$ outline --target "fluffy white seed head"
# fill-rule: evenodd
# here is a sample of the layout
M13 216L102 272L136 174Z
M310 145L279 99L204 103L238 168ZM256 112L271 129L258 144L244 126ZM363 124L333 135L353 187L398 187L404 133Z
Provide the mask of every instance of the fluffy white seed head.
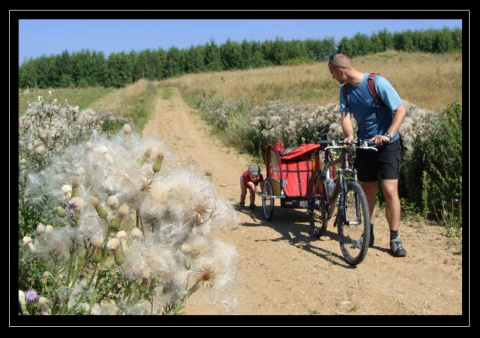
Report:
M126 216L129 212L129 206L126 204L122 204L124 205L121 205L118 211L119 216L123 216L122 217Z
M136 240L139 239L143 238L143 234L141 230L142 229L140 229L136 227L137 228L133 228L130 233L131 237Z
M118 250L120 248L120 244L121 244L119 239L117 238L113 238L109 240L107 244L107 248L114 251Z
M36 229L36 231L40 234L41 234L45 233L46 229L45 225L44 225L41 223L39 223Z
M109 208L114 209L115 209L118 204L118 199L117 197L112 195L107 198L107 204Z

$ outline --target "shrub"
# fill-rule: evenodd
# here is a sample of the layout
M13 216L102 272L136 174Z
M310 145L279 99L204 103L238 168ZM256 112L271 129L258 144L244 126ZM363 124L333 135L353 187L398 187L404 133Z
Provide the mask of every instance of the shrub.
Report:
M424 130L423 134L418 134L413 143L411 152L405 164L405 186L405 193L409 201L414 203L426 216L431 216L444 223L454 223L461 228L462 224L463 155L462 146L462 109L458 102L454 100L445 110L434 118L429 120L428 128Z

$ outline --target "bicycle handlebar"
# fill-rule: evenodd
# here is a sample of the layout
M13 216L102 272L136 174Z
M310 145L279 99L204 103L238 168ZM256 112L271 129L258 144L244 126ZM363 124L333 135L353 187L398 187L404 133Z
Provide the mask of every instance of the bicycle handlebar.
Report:
M359 140L355 140L348 142L342 139L337 139L339 140L318 140L318 144L328 146L328 148L338 149L340 148L344 148L345 145L350 146L355 146L356 148L365 149L370 149L378 151L378 150L375 145L375 141Z

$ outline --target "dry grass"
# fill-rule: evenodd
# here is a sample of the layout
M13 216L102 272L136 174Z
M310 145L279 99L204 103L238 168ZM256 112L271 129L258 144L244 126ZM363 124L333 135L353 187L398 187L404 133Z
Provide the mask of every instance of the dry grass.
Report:
M147 91L147 86L152 84L156 85L157 83L155 80L154 82L144 79L142 79L130 85L123 88L117 89L105 96L91 104L90 108L94 110L111 109L120 112L124 112L126 107L124 106L126 102L136 101L140 97L144 96Z
M271 67L239 71L206 73L186 75L178 78L160 81L162 86L178 86L184 94L190 95L219 96L232 100L243 99L259 104L271 100L280 100L293 103L325 105L329 103L338 103L338 83L332 79L325 62L293 66ZM354 58L353 60L358 70L368 72L373 71L379 73L390 81L403 99L419 107L432 111L440 111L455 99L462 104L462 53L442 54L410 53L392 51Z

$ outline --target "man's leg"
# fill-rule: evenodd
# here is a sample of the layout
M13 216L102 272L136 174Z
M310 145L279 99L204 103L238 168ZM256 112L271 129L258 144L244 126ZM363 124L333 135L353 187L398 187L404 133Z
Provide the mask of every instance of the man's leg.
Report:
M386 200L385 207L386 216L390 231L390 248L393 256L398 257L405 257L407 253L399 236L398 231L400 223L401 211L401 205L398 193L398 179L383 179L382 184L383 192Z
M370 221L373 225L375 223L376 201L376 197L377 181L373 181L371 182L362 182L361 185L365 193L367 200L369 208L370 217Z
M385 207L386 217L390 230L398 231L400 223L401 211L401 205L398 193L398 179L382 179L382 186L383 192L385 199Z

